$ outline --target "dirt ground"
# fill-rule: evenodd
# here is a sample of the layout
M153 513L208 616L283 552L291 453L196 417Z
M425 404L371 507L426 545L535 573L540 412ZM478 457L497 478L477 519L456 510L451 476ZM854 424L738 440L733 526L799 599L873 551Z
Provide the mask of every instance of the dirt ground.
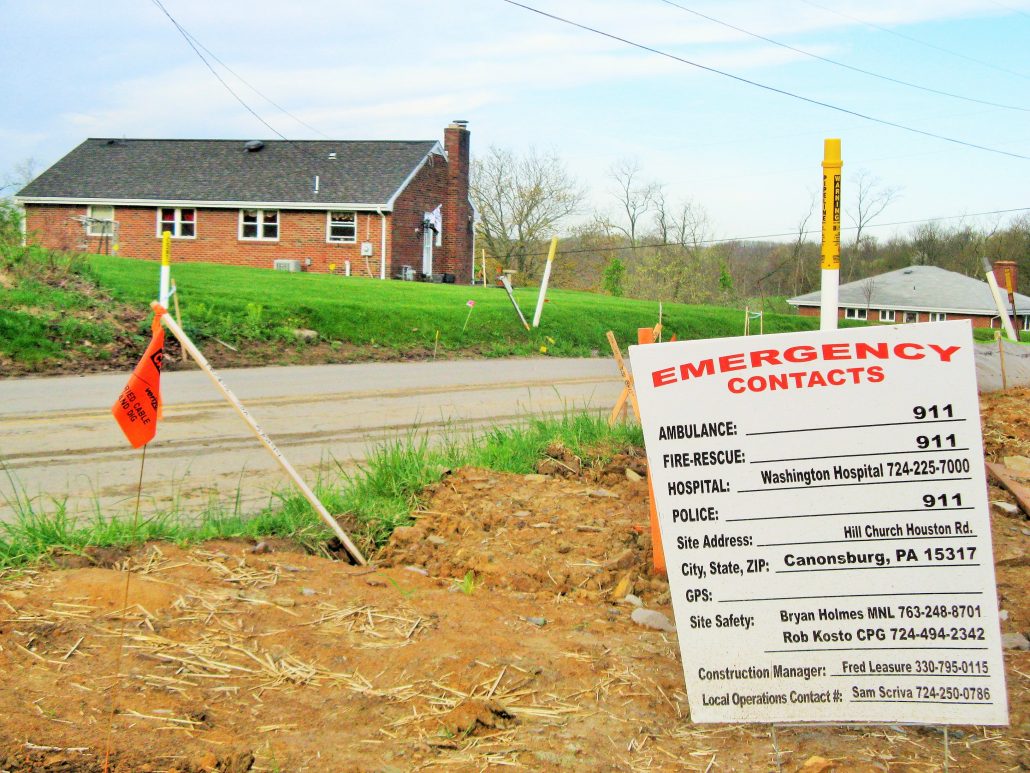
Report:
M779 728L776 747L765 726L695 726L690 722L675 633L644 629L631 622L627 591L671 617L667 582L651 574L643 459L638 452L623 453L603 469L580 469L578 460L556 447L537 475L511 475L476 469L457 470L428 491L414 526L400 529L369 569L306 554L288 542L214 542L190 549L155 543L127 555L112 551L56 558L57 565L0 576L0 771L102 771L160 771L317 771L500 770L512 767L536 771L777 771L888 771L942 770L944 737L938 729L892 726ZM1009 729L967 727L950 730L950 771L1030 770L1030 651L1005 652L1011 720ZM1025 516L991 513L1004 632L1030 631L1030 527ZM984 397L986 455L991 461L1030 451L1029 390ZM1012 496L991 486L990 499L1013 502ZM122 606L128 577L129 605Z

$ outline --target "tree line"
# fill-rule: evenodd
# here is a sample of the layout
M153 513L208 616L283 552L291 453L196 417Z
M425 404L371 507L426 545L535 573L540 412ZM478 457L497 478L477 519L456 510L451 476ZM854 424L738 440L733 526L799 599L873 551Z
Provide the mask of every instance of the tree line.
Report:
M692 199L672 201L663 185L646 177L637 161L622 158L608 169L608 209L587 211L587 194L556 155L532 150L521 156L504 148L493 147L472 162L471 196L477 211L477 247L483 250L494 270L513 269L522 283L534 283L541 274L550 237L560 235L561 243L551 280L555 286L656 300L731 305L755 304L809 292L819 287L821 211L815 198L786 230L793 235L784 241L720 241L702 203ZM963 222L927 221L890 237L878 238L873 230L902 192L863 169L844 182L841 283L849 282L912 265L930 265L982 278L982 258L1014 260L1019 266L1019 290L1030 295L1030 213L988 227Z

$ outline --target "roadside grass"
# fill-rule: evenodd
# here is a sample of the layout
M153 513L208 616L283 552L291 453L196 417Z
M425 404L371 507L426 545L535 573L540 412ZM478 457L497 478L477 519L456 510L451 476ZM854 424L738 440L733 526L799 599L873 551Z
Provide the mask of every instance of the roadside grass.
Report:
M433 444L425 432L413 431L370 449L367 459L352 472L337 464L333 479L323 474L313 487L327 509L345 520L352 536L367 554L386 541L396 527L410 523L410 512L418 507L425 487L440 480L450 470L466 465L514 473L532 473L548 445L557 441L589 463L606 463L614 454L631 446L643 446L640 426L620 424L610 428L605 418L589 413L567 412L558 418L527 418L513 426L495 427L480 435L452 434ZM143 518L134 527L132 513L107 514L98 510L84 520L69 513L63 500L46 502L28 497L8 470L5 500L17 514L12 522L0 524L0 570L28 565L62 552L84 554L91 548L126 547L158 539L184 545L215 539L281 537L297 542L313 553L322 551L331 534L302 496L291 489L278 492L275 503L254 514L241 513L238 503L212 503L205 511L191 516L177 507Z
M526 333L502 289L393 281L333 275L296 273L172 261L186 332L199 338L216 338L235 345L249 341L292 341L294 328L314 329L322 340L405 352L433 350L439 330L439 350L445 352L469 351L482 356L533 355L545 346L547 354L561 356L590 356L593 351L607 352L605 332L611 328L624 346L636 342L636 329L658 323L658 303L568 290L550 289L540 328ZM665 303L663 318L666 340L673 333L681 340L739 335L743 329L743 309ZM88 257L99 283L119 301L146 306L156 293L157 267L153 262L106 256ZM769 314L764 322L767 333L815 329L818 321L789 314ZM526 317L531 320L537 298L537 288L516 288L515 295ZM467 327L463 330L470 300L475 301Z
M0 252L0 321L0 353L25 363L34 363L49 359L59 359L74 353L110 343L117 329L105 317L108 299L96 293L96 281L87 258L80 255L22 248L6 248Z

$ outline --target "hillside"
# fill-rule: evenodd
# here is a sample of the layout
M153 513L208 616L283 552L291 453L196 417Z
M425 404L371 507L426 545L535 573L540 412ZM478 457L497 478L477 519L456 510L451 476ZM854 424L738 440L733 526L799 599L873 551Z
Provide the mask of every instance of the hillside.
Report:
M565 356L607 356L606 330L612 329L624 345L635 341L637 328L658 323L658 303L573 291L551 290L539 330L524 331L503 289L399 282L197 264L173 265L183 324L215 366L341 362L432 358L436 357ZM77 373L130 368L140 354L148 332L149 303L157 294L158 268L154 263L107 256L64 255L32 249L11 251L0 263L0 375ZM686 339L740 335L745 313L740 309L665 303L663 310L665 335ZM783 332L815 328L815 320L781 314L767 314L765 332ZM537 296L537 288L517 288L515 293L525 315L531 319ZM182 367L176 344L172 343L166 361L169 368Z

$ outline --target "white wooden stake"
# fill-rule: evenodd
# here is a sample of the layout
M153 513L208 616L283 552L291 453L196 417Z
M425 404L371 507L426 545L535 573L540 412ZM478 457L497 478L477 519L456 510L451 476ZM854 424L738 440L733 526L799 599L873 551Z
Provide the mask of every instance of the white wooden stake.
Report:
M553 237L551 242L539 293L538 299L533 319L533 327L535 328L539 326L553 262L556 252L558 241L558 237Z
M288 461L239 400L210 365L202 353L167 312L160 315L162 322L190 354L269 452L275 459L326 524L332 530L353 560L360 565L367 565L367 561L333 517ZM151 306L157 312L163 309L159 303L155 302Z
M1000 293L999 287L993 269L986 258L982 258L983 266L986 273L986 278L997 307L1003 328L1010 340L1018 341L1019 340Z

